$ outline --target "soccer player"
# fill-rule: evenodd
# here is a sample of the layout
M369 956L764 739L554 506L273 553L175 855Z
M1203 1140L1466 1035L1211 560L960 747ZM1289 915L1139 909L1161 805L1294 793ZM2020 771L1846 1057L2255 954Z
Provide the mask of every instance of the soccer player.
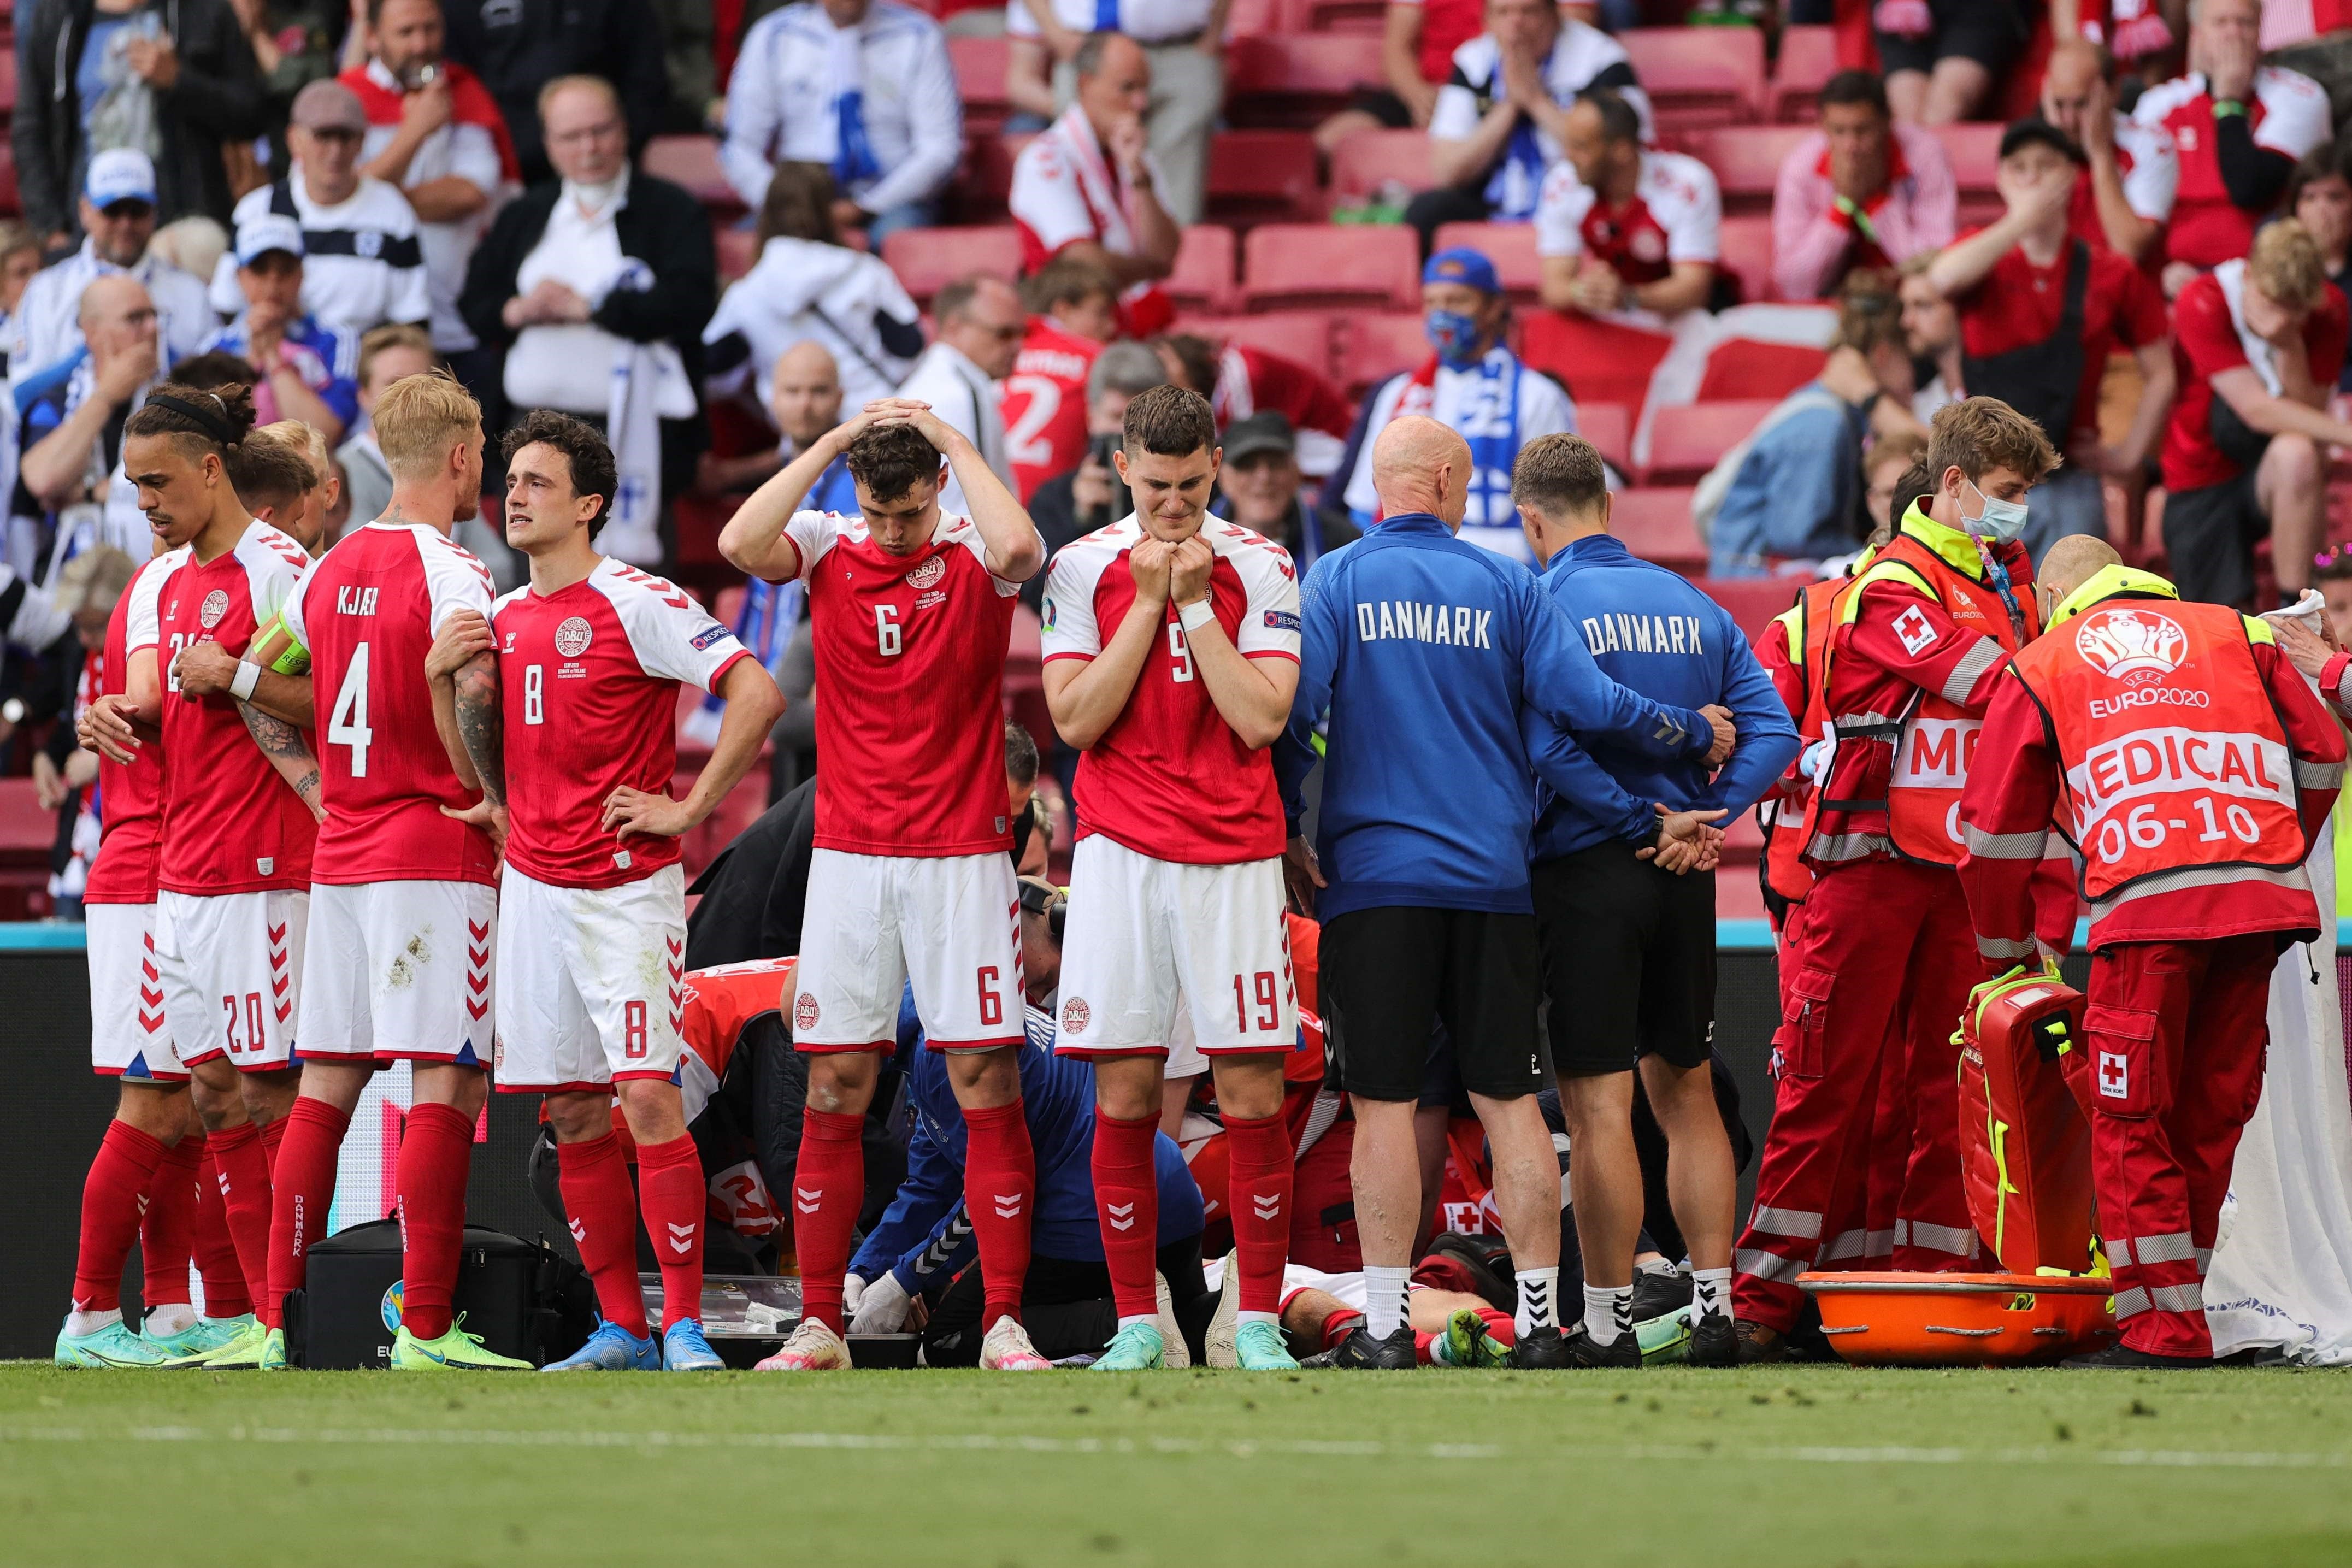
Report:
M496 601L487 625L478 611L456 608L442 620L427 668L455 678L454 722L486 800L469 815L505 835L497 950L498 1089L542 1094L557 1136L563 1203L604 1318L581 1351L546 1370L716 1370L721 1364L700 1329L703 1176L677 1084L682 1048L685 913L679 837L708 816L753 763L783 703L772 679L732 635L674 584L597 552L592 542L618 487L614 454L603 437L575 418L541 409L507 433L507 542L530 559L530 584ZM727 702L714 752L683 802L665 794L676 767L675 719L681 681L720 695ZM665 1332L657 1345L646 1319L635 1268L635 1211L639 1207L662 1264ZM609 1112L615 1094L638 1152L642 1194L635 1200ZM473 660L496 648L496 699Z
M1294 1174L1283 1118L1284 1059L1299 1030L1284 916L1284 817L1267 748L1283 731L1298 676L1299 605L1294 563L1281 546L1205 513L1222 458L1209 402L1192 390L1163 384L1130 401L1115 464L1138 503L1129 518L1071 543L1054 561L1045 603L1045 689L1060 737L1083 752L1074 787L1079 820L1057 1048L1095 1057L1097 1100L1092 1175L1120 1328L1097 1367L1129 1371L1164 1364L1152 1283L1157 1196L1151 1161L1167 1058L1188 1011L1193 1044L1209 1058L1230 1144L1230 1197L1241 1282L1236 1347L1243 1368L1292 1368L1277 1321Z
M1008 1371L1045 1367L1021 1324L1021 1288L1029 1266L1035 1162L1020 1092L1023 984L1002 713L1002 676L1020 584L1042 567L1045 548L1030 518L971 442L919 401L880 400L824 437L745 502L720 537L728 560L766 580L808 584L819 689L816 818L793 1018L794 1046L812 1056L793 1205L804 1317L764 1370L831 1370L848 1366L842 1290L864 1185L861 1129L909 981L929 1047L948 1053L949 1083L968 1132L967 1176L985 1290L982 1366ZM838 456L848 464L862 516L797 510L808 489ZM950 472L961 484L971 515L944 513L938 496Z
M294 540L249 516L227 475L230 454L253 427L251 400L241 387L212 392L165 383L125 422L123 468L153 532L179 561L161 587L157 630L161 682L96 704L88 731L102 755L122 763L136 754L133 724L159 727L166 768L154 938L165 1017L206 1131L241 1268L252 1300L266 1300L271 1150L295 1092L291 1058L319 791L318 770L299 726L254 707L251 685L215 683L289 597L310 561ZM268 1333L257 1319L204 1364L221 1368L258 1366Z

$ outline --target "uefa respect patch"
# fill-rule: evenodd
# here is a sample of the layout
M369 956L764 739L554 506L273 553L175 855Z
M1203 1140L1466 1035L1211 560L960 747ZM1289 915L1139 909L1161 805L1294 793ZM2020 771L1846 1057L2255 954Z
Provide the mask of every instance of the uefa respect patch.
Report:
M1298 632L1301 627L1301 618L1297 613L1280 610L1268 610L1264 613L1264 623L1266 627L1279 631Z
M730 628L721 625L713 625L692 639L692 647L698 651L707 650L733 635Z

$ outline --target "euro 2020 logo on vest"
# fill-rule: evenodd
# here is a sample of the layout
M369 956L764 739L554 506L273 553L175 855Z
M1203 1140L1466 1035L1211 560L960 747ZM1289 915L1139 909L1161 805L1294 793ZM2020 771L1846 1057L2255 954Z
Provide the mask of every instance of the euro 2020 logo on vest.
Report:
M2176 671L2186 658L2188 637L2177 622L2158 612L2134 607L2112 607L2087 615L2075 636L2075 647L2082 657L2109 677L2137 687Z

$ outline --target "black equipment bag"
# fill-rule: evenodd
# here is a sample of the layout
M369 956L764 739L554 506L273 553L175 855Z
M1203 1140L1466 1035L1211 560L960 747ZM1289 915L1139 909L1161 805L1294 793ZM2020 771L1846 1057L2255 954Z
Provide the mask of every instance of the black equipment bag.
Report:
M577 1351L593 1327L595 1306L593 1286L582 1268L542 1245L469 1224L464 1231L453 1306L465 1329L496 1352L541 1365ZM397 1219L387 1218L346 1228L310 1249L305 1289L289 1294L286 1303L287 1350L291 1363L313 1369L381 1368L388 1364L398 1321L402 1250Z

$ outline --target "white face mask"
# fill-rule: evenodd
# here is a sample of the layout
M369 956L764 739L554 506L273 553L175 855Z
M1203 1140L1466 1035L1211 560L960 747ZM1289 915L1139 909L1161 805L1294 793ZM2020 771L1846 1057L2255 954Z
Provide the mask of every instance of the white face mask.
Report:
M1962 511L1961 520L1968 531L1975 536L2011 542L2021 537L2027 524L2030 510L2024 502L2000 500L1988 496L1971 481L1967 481L1969 489L1976 489L1982 503L1981 512L1973 519Z

